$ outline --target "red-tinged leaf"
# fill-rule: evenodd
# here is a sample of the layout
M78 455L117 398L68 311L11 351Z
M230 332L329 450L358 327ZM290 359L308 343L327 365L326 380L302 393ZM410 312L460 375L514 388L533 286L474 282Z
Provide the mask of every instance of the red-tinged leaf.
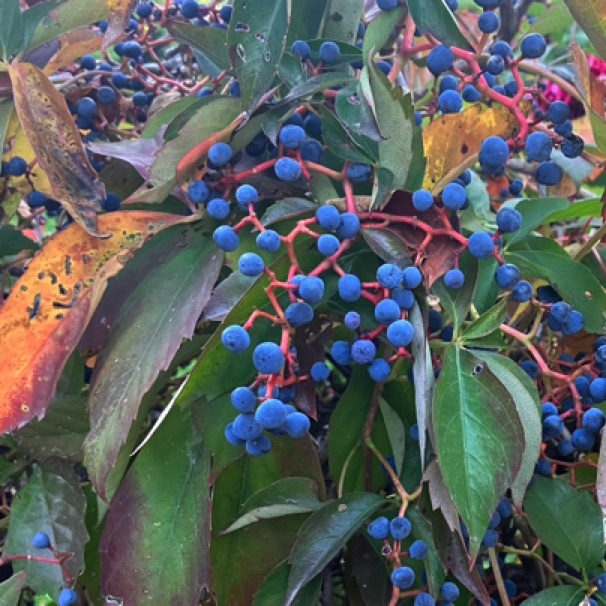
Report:
M120 449L128 437L130 428L138 413L141 400L161 371L168 368L183 340L191 338L197 321L208 300L222 265L223 254L209 237L201 232L200 227L177 226L156 237L140 254L148 257L149 267L154 267L130 294L115 320L108 338L97 359L89 401L91 417L91 430L85 442L85 460L91 478L99 495L106 499L105 482L118 457Z
M463 245L456 240L447 235L436 235L426 248L421 267L427 281L427 285L430 289L434 282L454 267L455 258L463 251ZM415 225L393 223L389 226L381 229L389 238L390 244L393 248L393 234L402 242L402 247L412 250L418 250L426 236L426 232ZM419 215L412 205L412 197L409 193L397 191L392 197L382 212L398 216L415 218ZM446 227L440 211L435 206L423 213L423 222L433 229L442 229ZM450 221L454 230L458 229L458 222L456 217L451 217Z
M199 408L191 407L187 409L175 409L135 460L118 490L109 512L100 548L102 555L102 594L112 596L119 603L142 606L161 604L179 606L197 606L202 588L210 584L209 550L210 546L210 454L200 434Z
M103 50L106 50L125 36L125 30L128 26L131 15L138 1L139 0L105 0L109 12L108 17L108 26L103 43Z
M81 28L68 33L58 38L59 48L54 54L44 68L44 73L50 76L71 63L87 54L96 52L100 50L103 37L99 28Z
M16 283L9 298L0 309L0 434L17 429L35 417L42 418L55 391L58 379L69 356L75 347L110 277L119 271L128 259L130 251L141 246L148 237L169 226L184 220L183 217L151 212L119 212L99 216L99 224L103 232L111 235L108 239L100 239L87 235L74 225L59 233L49 241L31 263L23 277Z
M105 187L92 167L82 144L80 136L63 96L59 93L44 73L32 64L16 63L10 66L9 71L12 82L16 108L22 127L32 147L35 151L38 164L49 178L50 191L41 192L62 203L76 222L92 235L99 236L97 225L97 211L101 210L101 204L105 196Z

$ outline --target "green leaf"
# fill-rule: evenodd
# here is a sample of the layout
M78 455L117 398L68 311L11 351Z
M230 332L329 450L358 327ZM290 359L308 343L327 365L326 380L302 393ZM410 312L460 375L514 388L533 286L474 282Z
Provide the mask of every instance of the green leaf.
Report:
M0 227L0 259L6 257L15 256L24 251L30 250L35 251L39 249L39 246L32 240L23 235L23 233L10 225Z
M290 47L296 40L302 40L306 41L320 37L320 30L326 6L326 0L298 0L292 3L287 43Z
M355 44L357 36L359 22L362 17L364 0L328 0L325 12L323 30L321 38L329 40L342 41L351 45Z
M521 201L514 207L523 215L523 222L521 228L509 236L507 240L507 246L524 239L539 227L550 222L550 217L560 211L567 209L571 206L570 202L566 199L562 198L543 198L539 199L530 199Z
M108 507L94 491L91 483L84 488L87 502L85 521L90 538L85 550L85 569L79 580L82 586L86 587L87 597L94 603L102 603L101 588L101 554L99 550L100 543L104 527Z
M351 43L347 43L334 39L324 37L324 38L308 41L311 52L310 58L314 64L318 64L321 60L320 55L320 49L323 43L327 41L333 42L339 47L340 53L336 61L329 66L333 69L339 66L347 65L355 61L361 60L362 56L362 51Z
M289 438L275 438L272 443L272 451L265 456L255 458L245 455L230 463L220 474L215 483L213 509L213 535L211 549L214 589L216 593L217 606L245 606L251 604L251 599L274 568L288 556L298 531L308 514L291 515L261 521L233 533L221 535L221 531L238 519L243 503L257 492L281 479L290 477L307 478L322 488L323 478L314 447L308 438L294 441Z
M151 119L147 122L144 130L140 138L147 139L154 139L158 134L161 129L169 124L179 116L188 110L192 112L192 108L197 109L201 104L201 100L197 96L193 95L181 99L167 106L155 113Z
M566 209L560 211L555 213L549 217L549 223L555 223L567 221L573 219L578 219L590 217L596 217L601 216L603 205L599 198L594 198L594 199L579 201L568 205Z
M218 68L228 72L231 68L228 43L228 33L224 29L209 27L202 27L185 22L177 22L169 21L167 25L168 31L178 40L184 42L202 54L206 59L210 61Z
M575 585L566 585L548 588L523 601L524 606L579 606L583 601L585 593L582 589Z
M500 291L495 279L495 274L498 267L498 260L494 259L485 260L479 263L479 270L476 289L474 297L474 304L478 312L481 314L485 313L494 306Z
M406 447L406 429L403 422L398 414L383 398L379 398L379 407L385 421L386 430L388 435L395 463L396 472L399 478L402 473Z
M596 567L602 559L603 551L603 531L601 510L592 497L590 493L577 491L564 481L535 476L534 480L527 492L524 501L524 508L531 526L543 543L559 557L576 570L585 569L589 571Z
M291 568L286 560L277 566L267 577L255 595L253 606L283 606L285 602L289 577ZM322 582L322 576L318 575L303 588L293 602L293 606L310 606L319 603L319 599Z
M382 139L378 124L373 112L364 96L360 82L356 80L354 84L341 88L338 93L335 102L335 110L337 115L349 130L355 138L365 137L376 143ZM363 144L369 145L368 141Z
M304 82L292 88L287 96L285 97L284 102L299 100L331 88L348 84L357 81L354 77L341 73L327 72L310 78Z
M15 103L11 100L4 100L0 102L0 149L3 149L7 130L13 111L15 111Z
M585 329L590 332L601 334L604 328L606 304L606 295L602 287L590 270L579 262L575 261L555 242L547 238L529 237L523 242L517 243L504 253L506 262L516 264L524 275L547 280L560 295L566 301L585 316Z
M319 209L318 205L312 201L304 198L285 198L271 205L263 215L262 220L262 224L266 227L285 220L299 218L306 215L310 215Z
M473 50L468 40L462 33L451 11L443 0L434 0L430 3L423 0L408 0L408 5L413 17L415 24L422 33L430 33L441 42L448 46L457 46L469 50Z
M348 543L345 548L344 565L344 584L350 604L364 604L369 606L381 604L388 604L393 592L393 587L390 577L391 572L387 559L380 554L380 547L374 539L369 538L366 533L362 532L355 535ZM416 570L417 574L421 574L421 570ZM361 598L356 599L358 592ZM417 567L416 561L412 566ZM403 545L403 550L407 549Z
M22 13L20 4L20 0L4 0L2 7L2 19L0 19L0 46L2 49L2 55L7 62L13 55L21 50L24 32Z
M465 276L465 285L460 289L456 290L450 289L445 286L443 278L434 284L433 291L440 299L441 304L454 324L454 332L453 339L457 338L470 309L471 304L473 300L478 280L478 269L479 264L477 260L469 254L464 254L461 258L460 268L463 272Z
M22 590L27 586L27 574L23 571L14 574L8 579L0 584L0 603L4 606L18 606Z
M500 325L505 321L509 299L505 296L499 302L486 312L467 326L460 338L460 342L469 345L473 347L473 341L484 337L499 329Z
M70 465L58 459L53 459L41 466L35 466L28 484L18 491L11 505L11 521L6 541L5 556L31 554L48 556L48 552L41 552L33 548L31 543L34 535L39 532L44 532L49 535L52 545L60 552L73 552L74 556L66 561L65 565L71 574L76 577L84 564L84 547L89 538L84 523L86 500L80 488L79 480ZM49 594L56 599L64 583L63 575L60 567L31 561L29 562L13 562L13 570L18 571L25 571L27 575L27 584L38 593Z
M402 88L398 87L393 88L388 79L372 61L368 61L364 69L370 82L375 113L383 139L379 144L379 158L381 168L391 172L393 176L393 180L388 189L383 188L380 197L375 197L372 204L372 211L382 208L393 191L399 189L403 189L406 183L413 156L414 108L411 95L403 92Z
M290 0L275 0L269 3L264 0L235 0L227 37L228 52L235 69L242 93L241 98L243 108L251 113L262 98L270 89L284 50L287 36L290 8Z
M388 263L392 263L402 268L412 265L412 261L409 254L400 237L390 230L384 229L363 229L362 234L369 247L382 259Z
M523 428L515 403L503 385L482 360L457 346L446 349L441 375L437 381L433 414L436 452L446 485L463 520L469 529L470 539L470 552L473 558L477 554L490 519L503 495L515 478L522 461L524 442Z
M185 155L216 132L232 123L240 113L240 99L232 97L211 97L183 126L178 137L164 145L156 157L147 183L134 193L129 199L134 202L161 203L168 197L176 185L176 168Z
M606 59L606 0L564 0L570 11L574 20L584 31L602 59Z
M369 59L372 52L377 52L382 49L389 39L395 28L402 20L405 15L405 8L401 6L393 10L387 11L381 11L373 21L368 25L363 41L363 55L365 61Z
M487 352L474 351L475 355L486 362L489 369L496 377L509 393L512 401L514 402L522 424L525 441L521 465L511 486L513 500L516 505L521 506L527 487L533 476L536 463L539 456L542 442L541 403L535 383L530 378L516 363L504 356Z
M424 151L423 134L423 130L415 125L413 130L412 151L412 158L407 177L406 182L403 189L409 192L413 192L423 187L425 176L427 162Z
M307 80L307 73L300 59L287 52L284 52L277 70L277 78L285 86L287 90L299 85Z
M264 519L270 519L289 515L312 512L322 507L317 496L317 487L313 481L308 478L291 477L293 478L283 478L253 494L242 506L239 518L221 533L223 535L240 529Z
M100 548L103 568L102 591L104 595L120 596L126 603L177 603L183 606L197 606L202 587L210 585L210 562L208 557L210 540L210 454L199 433L199 409L174 409L133 463L114 498L108 515Z
M137 416L142 398L151 387L161 371L169 367L183 340L192 337L198 318L208 301L223 262L223 254L200 227L179 226L165 231L145 245L140 254L147 262L145 278L136 286L114 320L110 334L98 357L90 392L91 430L85 442L86 463L97 491L102 497L106 497L105 483L128 436L131 425Z
M291 571L289 578L286 606L290 606L301 589L324 568L362 525L385 501L377 495L369 493L353 493L326 505L320 510L311 515L303 525L300 530L290 555Z

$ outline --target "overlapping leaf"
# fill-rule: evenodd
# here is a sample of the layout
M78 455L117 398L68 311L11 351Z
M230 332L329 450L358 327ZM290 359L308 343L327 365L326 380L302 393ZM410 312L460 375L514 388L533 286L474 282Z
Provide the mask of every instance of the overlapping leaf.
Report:
M99 216L101 231L111 235L106 240L89 236L75 225L61 232L46 244L42 252L32 261L23 277L17 282L9 298L0 310L0 366L1 370L0 391L0 433L16 429L35 417L42 418L53 395L61 372L70 354L75 347L109 278L120 270L128 259L129 251L142 245L146 238L170 225L183 221L183 217L147 212L121 212Z
M603 59L606 59L606 0L564 0L575 20L585 32Z
M107 5L108 13L108 26L103 43L103 49L106 50L125 36L124 32L128 25L132 12L137 4L138 0L105 0Z

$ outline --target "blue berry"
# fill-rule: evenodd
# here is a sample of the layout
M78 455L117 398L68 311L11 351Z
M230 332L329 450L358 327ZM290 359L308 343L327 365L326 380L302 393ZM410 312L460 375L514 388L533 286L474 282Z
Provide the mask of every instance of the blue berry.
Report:
M356 275L350 274L346 274L339 279L338 288L339 295L345 302L355 302L360 298L362 290L362 284L360 280Z
M440 93L441 93L447 90L456 90L458 86L458 79L454 76L450 75L446 75L441 79L439 89Z
M401 309L409 310L413 307L415 302L414 293L410 290L402 288L397 288L391 291L391 298L399 305Z
M295 149L299 148L302 142L306 140L307 136L305 131L301 126L288 124L281 129L279 136L279 140L286 149Z
M340 221L340 214L337 208L331 205L326 205L319 208L316 212L316 219L321 228L327 231L335 231L339 227Z
M148 2L139 2L136 8L136 12L139 17L144 18L148 18L152 15L153 9L153 5Z
M256 438L246 441L246 449L247 453L251 456L262 456L270 452L271 448L271 443L268 437L264 435L261 435Z
M462 271L458 269L452 269L447 272L444 276L444 282L447 288L454 289L461 289L465 282L465 277Z
M28 168L28 164L26 160L18 156L14 156L10 160L6 166L6 171L9 176L18 177L23 176L27 172Z
M570 115L570 109L568 105L564 102L560 101L555 101L549 106L548 113L548 118L555 124L561 124L567 121Z
M479 6L485 9L490 10L497 8L503 4L504 0L474 0L475 3Z
M99 101L102 105L109 105L115 102L117 98L117 93L112 87L108 86L101 86L97 92L97 97Z
M209 216L216 220L223 221L228 217L231 211L231 207L229 203L225 200L221 198L215 198L210 201L207 206L207 212Z
M241 446L245 444L246 440L242 439L235 434L233 428L233 423L229 423L225 428L224 435L228 443L234 446Z
M606 363L606 345L599 345L596 349L596 361L599 365L600 364Z
M316 382L324 382L329 378L330 374L330 370L328 366L323 362L317 362L312 365L310 371L310 375L312 379Z
M307 303L302 303L298 302L290 305L286 308L285 313L286 319L292 328L296 328L304 326L308 324L313 320L314 314L313 308Z
M309 136L314 138L320 140L322 135L322 122L320 118L314 114L309 114L304 120L304 127L306 131Z
M423 280L423 275L417 267L411 266L404 269L403 274L403 287L410 290L413 290L417 288L422 284Z
M256 240L257 244L261 250L272 253L276 252L280 249L281 245L281 237L279 233L273 230L267 230L258 235Z
M442 586L440 592L443 598L449 601L455 601L459 598L460 592L459 587L455 583L446 581Z
M322 255L326 257L330 257L337 253L339 249L341 244L337 237L331 234L324 234L318 239L317 246L319 251Z
M81 58L80 62L81 68L85 70L92 70L96 69L96 59L91 55L85 55Z
M504 264L498 268L495 277L496 282L500 289L508 290L514 287L521 279L521 273L517 266L510 264Z
M502 56L498 55L491 55L486 64L486 69L488 73L494 76L498 76L504 71L506 66L505 61ZM498 91L502 94L505 94L505 89ZM493 90L497 91L497 86Z
M337 341L333 343L331 350L331 355L335 362L340 365L345 366L351 365L352 361L351 351L351 347L349 343L345 341Z
M542 162L537 169L535 173L535 177L538 183L548 186L554 186L559 184L563 177L563 171L561 167L554 162Z
M299 296L306 302L313 305L320 302L324 295L325 286L322 279L314 276L303 278L299 286Z
M209 149L208 156L209 161L215 166L220 168L228 164L233 156L233 151L230 145L224 142L220 142L215 144Z
M558 409L554 403L550 402L546 402L542 404L542 416L545 417L558 415Z
M494 254L495 244L491 235L487 233L476 233L471 235L468 242L470 254L479 259L490 259Z
M243 209L247 209L249 204L256 204L259 199L259 194L256 188L248 184L244 184L237 188L235 196L238 203Z
M278 374L284 368L285 362L285 358L284 354L279 346L272 342L263 342L256 347L253 354L253 363L258 372L265 374Z
M392 264L387 263L380 266L377 271L377 280L383 288L392 289L396 288L402 285L403 279L403 270Z
M442 200L445 207L450 210L456 211L461 209L465 205L467 198L465 188L460 185L455 183L451 183L445 187L442 193Z
M372 167L368 165L359 163L354 163L349 166L347 170L347 178L353 183L364 183L370 180L372 173Z
M587 452L591 451L595 444L595 437L593 432L586 428L580 428L575 430L572 434L571 439L573 447L577 450L581 452Z
M182 16L186 19L193 19L198 17L199 10L199 6L196 0L184 0L181 5L181 12Z
M604 413L598 408L591 408L585 412L582 423L584 427L595 433L599 432L605 424L606 420Z
M32 542L32 546L36 549L48 549L51 545L51 541L49 535L45 533L39 533L34 536Z
M446 90L439 95L438 100L438 109L444 114L448 114L459 113L463 106L463 100L460 93L454 90Z
M46 196L40 192L34 191L28 196L27 201L29 205L32 209L39 208L43 207L47 200Z
M259 425L265 429L274 429L283 424L287 417L287 409L281 401L277 399L269 399L259 405L255 413L255 419Z
M425 212L431 208L434 204L434 200L433 196L429 191L425 190L418 190L413 193L412 200L413 205L415 209L419 212Z
M295 439L299 439L308 434L311 425L308 417L304 414L300 412L293 412L287 416L282 426L289 436Z
M233 7L231 6L223 6L219 12L220 17L222 21L226 23L230 23L233 12Z
M265 268L265 264L262 258L255 253L248 252L242 255L239 260L239 270L243 275L251 277L256 277L262 274Z
M302 40L296 40L291 47L291 52L295 57L299 57L303 62L309 59L311 55L311 49L308 43Z
M371 522L368 528L368 532L371 537L377 540L383 541L389 537L390 528L390 524L389 520L385 517L380 517Z
M529 160L535 162L543 162L549 160L553 147L552 140L546 133L540 132L535 132L529 136L526 142L526 151Z
M483 166L495 168L504 165L509 158L510 150L504 139L495 136L487 138L482 144L480 154L480 161Z
M389 11L393 10L399 6L399 0L377 0L377 5L380 10L385 11Z
M500 22L499 18L497 14L493 12L484 12L480 17L478 21L478 26L481 32L488 34L494 33L498 30L500 26Z
M247 331L240 326L232 325L225 329L222 334L222 342L228 351L235 353L240 353L246 351L250 346L250 337Z
M386 334L387 338L391 344L398 348L406 347L411 343L414 336L414 327L408 320L397 320L389 325Z
M353 361L362 365L369 365L376 356L377 352L376 346L369 340L358 340L351 346L351 353Z
M390 523L390 533L392 537L396 540L401 541L406 539L411 534L412 530L412 526L410 522L407 518L401 517L397 517L392 519Z
M324 41L320 47L319 52L320 59L325 63L330 64L337 62L339 60L341 52L339 46L334 42L328 41Z
M498 506L498 511L502 519L505 519L513 516L513 510L510 498L505 497L501 501Z
M481 100L482 94L474 85L469 84L465 86L462 92L462 97L466 102L471 103L475 103Z
M504 207L497 213L497 217L496 219L499 230L503 233L513 233L521 228L523 221L523 217L520 212L515 209Z
M58 606L75 606L78 602L78 595L75 590L69 589L63 589L59 595L58 602Z
M561 301L554 303L550 310L551 316L560 322L564 322L569 316L572 311L571 306L564 302Z
M565 428L562 419L556 415L552 415L545 418L542 423L543 433L546 438L554 439L558 437L563 433Z
M76 112L79 117L86 118L92 118L96 115L97 111L97 104L95 100L89 97L82 97L78 103L76 108Z
M410 546L409 550L409 554L412 559L418 560L422 560L426 558L429 554L429 550L427 544L421 540L417 540Z
M452 68L454 61L454 52L448 47L440 45L433 49L429 54L427 58L427 67L432 74L437 77L444 72L449 70Z
M128 77L124 74L120 72L117 73L112 76L112 82L116 88L120 89L124 89L129 88L130 81Z
M435 600L430 594L426 593L421 593L416 596L413 606L435 606Z
M562 323L562 333L566 336L571 336L577 334L582 331L584 327L585 321L583 314L576 310L572 310L567 319Z
M597 588L600 593L605 594L606 594L606 573L602 573L598 578L596 582Z
M534 380L538 377L540 369L537 363L533 361L529 360L525 360L520 364L520 368L529 375L530 378Z
M401 317L401 310L399 305L391 299L384 299L377 304L374 311L375 319L381 324L387 325L397 320Z
M121 204L121 200L119 196L112 192L108 192L106 196L102 202L102 207L104 211L109 212L114 212L119 209Z
M497 54L501 55L504 59L508 60L509 59L513 59L514 55L511 46L507 42L503 41L499 41L494 44L490 50L491 54Z
M350 239L355 237L359 234L361 227L360 219L353 213L345 212L340 217L340 222L336 232L338 237L342 239Z
M275 173L278 179L287 182L294 182L302 175L302 166L294 159L285 157L278 160L274 168Z
M255 408L257 403L257 399L253 391L245 387L238 387L231 392L231 400L232 404L237 411L241 413L251 413Z
M344 318L344 324L348 329L353 331L358 329L361 324L361 318L358 312L349 311L351 312L347 312Z
M531 59L539 58L545 53L547 45L544 37L540 34L529 34L522 39L521 46L521 53L523 57Z
M323 162L324 158L324 148L319 142L314 139L309 139L301 143L300 147L302 159L306 161L311 162L318 164Z
M141 45L137 42L133 40L129 40L124 42L122 46L122 56L127 57L133 59L138 59L142 54L142 49Z
M602 402L606 400L606 378L596 378L591 382L590 387L590 394L595 402Z
M533 293L533 287L529 282L525 280L520 280L516 285L512 292L512 298L515 302L520 303L525 303L531 300Z
M392 572L391 579L392 583L397 589L404 590L410 588L414 583L415 578L415 574L413 570L409 567L400 567Z
M188 195L192 203L196 205L200 205L207 201L210 195L210 190L206 182L202 180L197 180L190 183L188 187Z
M561 143L560 149L563 155L568 158L575 158L579 156L583 153L584 149L584 142L582 138L575 135L574 134Z
M387 381L391 374L391 366L386 360L382 359L374 359L369 368L369 374L372 380L378 383L382 383Z

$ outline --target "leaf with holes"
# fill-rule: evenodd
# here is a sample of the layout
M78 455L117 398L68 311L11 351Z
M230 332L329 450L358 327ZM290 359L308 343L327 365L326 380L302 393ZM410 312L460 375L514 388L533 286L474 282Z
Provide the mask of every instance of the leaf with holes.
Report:
M157 213L133 211L108 214L99 217L100 228L109 238L101 239L86 235L74 224L52 238L30 264L24 276L16 283L10 296L0 310L0 434L17 429L35 417L42 418L53 395L61 372L85 328L109 277L118 272L127 261L132 250L141 246L147 238L173 224L184 221L183 217Z
M351 45L355 44L360 20L363 16L363 10L364 0L328 0L325 11L322 35L322 39L336 40L345 42Z
M36 465L28 484L18 491L11 505L11 522L3 555L17 555L32 554L48 556L48 552L41 552L32 548L32 538L38 532L44 532L49 535L52 545L60 552L74 553L73 557L67 559L65 564L71 575L77 576L84 564L84 548L89 538L84 522L86 499L80 487L79 479L69 464L58 459L52 459L40 467ZM13 562L14 570L27 572L27 584L38 593L48 593L56 599L64 581L63 574L60 567L38 562Z
M32 64L17 63L10 66L9 71L13 85L16 108L21 124L30 143L36 154L38 165L49 177L50 191L41 191L53 199L60 201L76 222L84 228L89 234L98 236L97 221L97 211L101 210L101 204L105 196L105 187L92 167L81 141L79 133L69 111L65 99L57 90L45 74Z
M484 362L471 353L456 346L450 346L445 353L442 372L436 384L434 415L435 447L445 483L462 518L469 530L471 556L476 557L492 515L504 493L514 480L521 465L525 442L522 422L510 393Z

